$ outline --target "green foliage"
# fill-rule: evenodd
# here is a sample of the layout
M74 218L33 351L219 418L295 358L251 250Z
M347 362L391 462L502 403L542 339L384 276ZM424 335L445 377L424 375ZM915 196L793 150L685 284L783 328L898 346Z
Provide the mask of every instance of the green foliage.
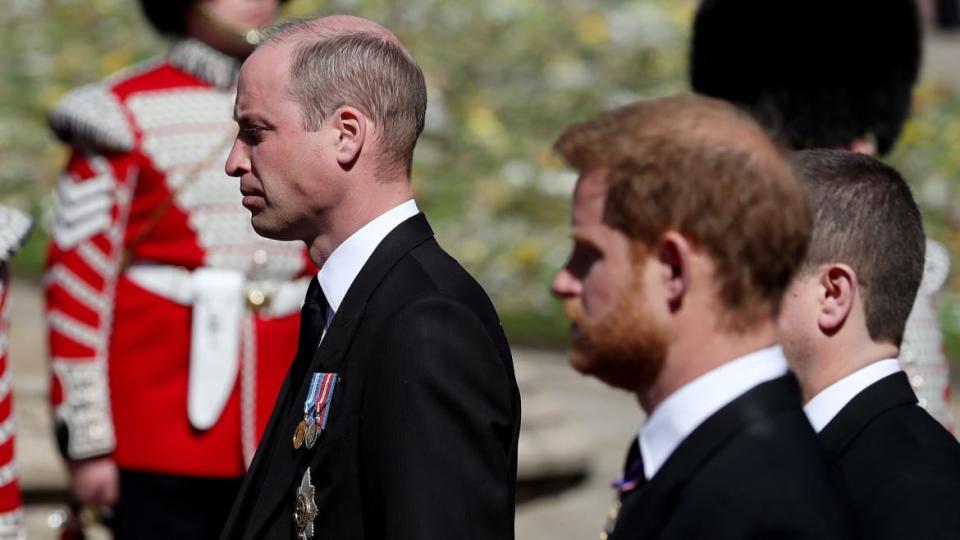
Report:
M566 125L600 111L645 96L668 94L683 89L687 34L693 3L673 0L620 1L544 0L498 0L466 2L436 0L406 1L291 1L290 12L302 17L318 11L360 14L388 25L410 46L428 78L430 106L427 127L417 149L414 173L418 199L430 215L441 242L484 284L500 311L512 340L540 344L565 340L566 328L557 301L551 298L547 286L568 253L569 198L575 178L552 153L550 146Z
M0 21L0 70L4 75L0 82L0 193L7 201L22 208L32 208L48 194L64 161L64 149L54 142L45 125L46 111L70 88L99 79L160 50L158 39L150 34L141 20L135 3L128 0L12 0L5 3L3 17Z
M19 275L38 275L45 256L47 237L44 220L50 208L52 190L66 158L66 150L50 133L45 124L46 111L70 88L93 82L162 50L161 41L146 28L134 2L127 0L10 0L4 4L4 14L0 21L0 91L0 195L4 203L29 211L35 220L31 236L12 263L14 272Z
M957 295L955 291L948 291L940 306L940 325L943 330L944 346L944 351L951 363L953 373L956 373L956 369L960 368L958 361L960 358L960 295Z
M906 126L899 144L890 158L891 163L899 169L910 184L919 203L924 210L926 227L929 235L945 243L950 249L951 254L957 256L960 245L960 188L956 181L960 173L960 154L956 151L960 146L960 100L954 91L945 86L934 84L920 85L915 95L913 116Z
M957 362L960 358L960 280L956 279L960 265L960 185L957 181L960 177L960 109L960 99L955 90L941 84L929 83L920 86L915 94L912 118L905 128L898 146L890 157L890 161L904 176L910 185L923 212L927 234L945 245L951 255L951 276L946 285L940 305L941 326L944 332L944 347L948 357Z
M560 340L566 331L557 302L550 298L547 287L552 274L562 265L568 248L569 197L574 178L552 154L551 145L566 124L642 96L665 94L682 89L686 35L693 1L651 0L630 2L603 0L492 0L474 3L457 0L293 0L286 5L284 16L291 18L328 13L350 13L372 18L392 28L413 51L427 76L430 103L427 127L418 147L414 178L419 203L428 211L441 242L483 282L516 335L526 341ZM153 35L130 0L14 0L0 26L0 67L6 75L0 86L0 142L0 193L10 204L34 210L39 217L50 205L52 189L65 155L44 125L46 111L69 88L93 81L162 50L162 40ZM40 225L16 264L18 269L36 272L41 264L45 234Z
M631 100L684 90L687 41L694 0L381 0L290 0L283 15L289 18L346 12L372 18L392 28L413 51L427 76L430 103L426 130L418 146L413 176L420 203L427 211L442 243L484 284L500 310L512 339L519 342L562 342L567 331L558 304L548 293L548 283L568 252L569 195L575 178L552 153L551 144L567 124ZM70 88L91 82L162 51L164 42L150 31L132 0L9 0L0 25L0 171L0 197L40 218L49 210L52 190L66 153L45 127L45 111ZM960 100L941 87L925 86L918 94L916 115L891 161L905 172L927 210L928 230L955 254L960 254L960 192L955 184L960 165ZM41 218L29 243L15 263L16 270L36 273L41 265L46 238ZM945 315L951 344L960 344L957 315ZM948 306L960 305L956 283L951 282Z

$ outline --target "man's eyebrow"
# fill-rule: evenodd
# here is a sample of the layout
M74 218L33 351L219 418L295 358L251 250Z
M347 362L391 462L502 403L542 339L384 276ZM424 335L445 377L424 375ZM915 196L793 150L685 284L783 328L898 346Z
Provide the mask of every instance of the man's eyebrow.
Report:
M234 121L239 124L248 124L256 120L256 115L251 113L247 112L238 113L235 108L234 113Z
M595 243L588 233L581 228L575 226L571 228L570 239L575 242L592 245Z

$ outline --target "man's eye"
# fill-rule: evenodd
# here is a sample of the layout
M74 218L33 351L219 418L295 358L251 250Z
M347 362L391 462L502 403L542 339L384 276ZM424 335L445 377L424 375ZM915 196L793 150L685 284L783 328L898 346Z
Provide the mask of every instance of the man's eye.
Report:
M582 277L588 273L595 262L601 258L600 252L592 246L579 243L575 243L574 248L567 265L568 271L577 276Z
M262 141L262 128L256 127L244 127L239 130L238 137L245 143L249 145L255 145Z

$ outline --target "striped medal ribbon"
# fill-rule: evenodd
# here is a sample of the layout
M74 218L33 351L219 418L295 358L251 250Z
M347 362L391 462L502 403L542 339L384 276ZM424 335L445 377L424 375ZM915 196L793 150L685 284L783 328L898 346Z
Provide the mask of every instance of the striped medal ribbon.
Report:
M322 373L314 373L311 378L311 382L304 405L304 417L298 424L295 430L293 438L293 444L295 449L299 449L310 437L312 431L314 441L316 437L316 429L313 414L314 406L319 396L321 388L322 377Z
M306 445L308 449L312 449L316 442L321 431L326 428L329 415L331 401L338 377L336 373L315 373L314 377L320 376L320 380L317 398L312 403L312 413L305 439Z

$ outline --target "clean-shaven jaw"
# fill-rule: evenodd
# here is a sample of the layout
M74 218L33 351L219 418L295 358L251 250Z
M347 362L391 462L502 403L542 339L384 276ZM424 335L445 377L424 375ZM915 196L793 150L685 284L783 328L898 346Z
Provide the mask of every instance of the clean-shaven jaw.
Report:
M364 34L400 44L395 36L373 22L358 18L337 16L307 22L268 38L246 61L241 70L235 114L240 131L227 163L228 175L239 177L243 203L251 212L254 229L263 236L283 240L301 240L307 243L314 263L319 267L343 241L366 224L396 206L414 197L405 167L383 167L387 163L381 140L381 127L362 107L346 104L325 115L318 128L307 129L300 100L311 98L296 95L291 90L291 60L296 50L305 42Z
M899 353L899 347L885 341L873 342L867 329L865 308L857 274L850 266L842 263L829 263L804 272L793 279L784 296L777 324L778 335L791 368L799 379L805 403L809 401L823 390L842 379L876 361L896 357Z
M252 225L259 234L273 239L310 241L317 233L317 205L324 203L320 187L332 181L328 178L321 178L324 162L324 136L331 136L324 131L308 132L303 129L299 105L287 94L287 83L289 75L290 45L260 47L247 59L241 70L234 114L239 130L226 164L226 173L240 179L239 189L243 197L242 203L251 213Z
M246 144L252 144L260 135L261 125L265 124L256 112L248 112L251 102L263 101L263 97L258 95L258 85L246 82L242 74L238 82L237 92L233 112L233 118L238 126L238 140L243 139ZM252 214L256 214L265 205L264 194L252 172L252 167L248 162L250 158L246 158L242 167L243 174L240 178L239 188L242 196L242 205L249 210ZM284 68L281 64L276 66L278 76ZM227 168L231 168L228 162Z

